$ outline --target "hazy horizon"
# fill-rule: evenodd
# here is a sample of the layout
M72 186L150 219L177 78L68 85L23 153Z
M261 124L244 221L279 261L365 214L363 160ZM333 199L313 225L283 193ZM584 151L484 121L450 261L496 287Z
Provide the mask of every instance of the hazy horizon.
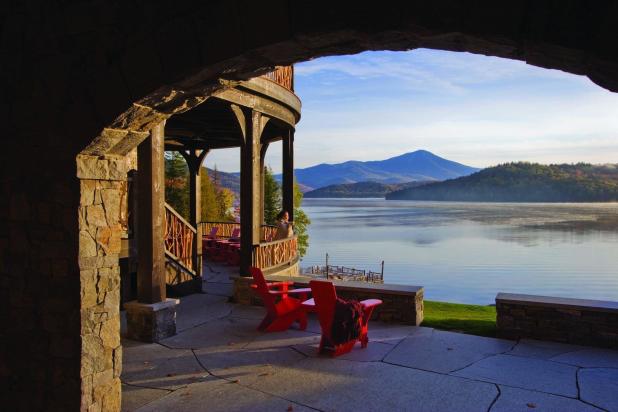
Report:
M481 168L514 161L526 161L546 164L586 162L595 164L618 163L618 95L601 88L585 77L529 65L519 61L465 53L419 49L407 52L365 52L361 54L320 58L295 65L295 91L302 101L302 118L297 126L295 142L295 168L303 168L323 163L333 164L353 160L365 161L382 160L417 150L427 150L441 157L470 166ZM214 150L206 159L205 166L228 172L239 171L239 149ZM281 145L277 142L269 147L265 163L278 173L281 169Z

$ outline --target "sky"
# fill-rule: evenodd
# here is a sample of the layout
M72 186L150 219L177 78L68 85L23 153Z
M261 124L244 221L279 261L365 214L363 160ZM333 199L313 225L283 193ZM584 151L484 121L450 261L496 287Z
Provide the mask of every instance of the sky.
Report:
M466 53L419 49L406 52L366 52L355 55L326 57L295 65L295 92L302 101L301 120L297 126L295 137L295 167L301 168L323 163L337 163L349 160L380 160L424 148L444 158L477 167L485 167L511 161L527 161L543 163L618 163L618 93L612 93L596 85L585 77L528 65L519 61ZM206 165L225 171L239 171L239 149L213 151L206 159ZM276 172L281 171L281 147L279 143L269 146L266 162Z

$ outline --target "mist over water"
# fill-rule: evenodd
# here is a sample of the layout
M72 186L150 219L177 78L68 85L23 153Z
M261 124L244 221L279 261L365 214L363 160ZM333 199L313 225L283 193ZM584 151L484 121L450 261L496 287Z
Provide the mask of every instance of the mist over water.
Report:
M326 252L332 264L379 271L381 260L385 261L385 283L425 286L425 299L466 303L493 304L497 292L505 292L609 300L618 300L618 203L598 204L545 204L388 201L381 199L305 199L302 206L312 220L309 230L310 246L301 266L324 265Z

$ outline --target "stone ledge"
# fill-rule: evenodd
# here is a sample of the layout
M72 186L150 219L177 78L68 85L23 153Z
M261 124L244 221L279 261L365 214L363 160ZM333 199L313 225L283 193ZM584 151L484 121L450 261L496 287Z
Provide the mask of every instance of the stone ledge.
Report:
M589 311L618 313L618 302L569 298L553 297L536 295L499 293L496 297L496 303L527 305L528 306L553 307L558 307L566 309L572 309Z
M414 286L383 284L373 284L362 282L332 280L336 287L338 296L347 299L363 300L373 298L381 299L383 303L374 310L372 319L388 322L395 322L420 326L424 316L424 287ZM261 301L250 286L253 282L252 278L236 276L232 276L234 287L234 300L238 303L248 305L262 305ZM309 283L313 278L302 276L288 276L272 275L264 277L269 281L292 281L296 287L308 287Z
M575 344L618 348L618 303L613 302L578 299L499 293L496 298L497 324L498 336L511 339L529 338Z

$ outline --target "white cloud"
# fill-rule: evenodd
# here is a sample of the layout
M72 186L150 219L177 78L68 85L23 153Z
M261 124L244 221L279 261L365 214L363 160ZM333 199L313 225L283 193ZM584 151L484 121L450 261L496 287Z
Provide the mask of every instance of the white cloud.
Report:
M305 167L324 162L333 163L349 160L378 160L418 149L426 149L446 158L476 166L486 166L507 161L528 160L542 163L587 161L595 163L618 162L618 95L599 88L584 77L530 66L522 62L464 53L418 50L411 52L370 52L352 56L330 57L296 65L296 89L303 102L302 119L296 131L296 167ZM238 149L225 153L208 155L207 162L217 162L221 170L238 171L239 153ZM269 148L267 162L276 172L280 171L280 149Z

